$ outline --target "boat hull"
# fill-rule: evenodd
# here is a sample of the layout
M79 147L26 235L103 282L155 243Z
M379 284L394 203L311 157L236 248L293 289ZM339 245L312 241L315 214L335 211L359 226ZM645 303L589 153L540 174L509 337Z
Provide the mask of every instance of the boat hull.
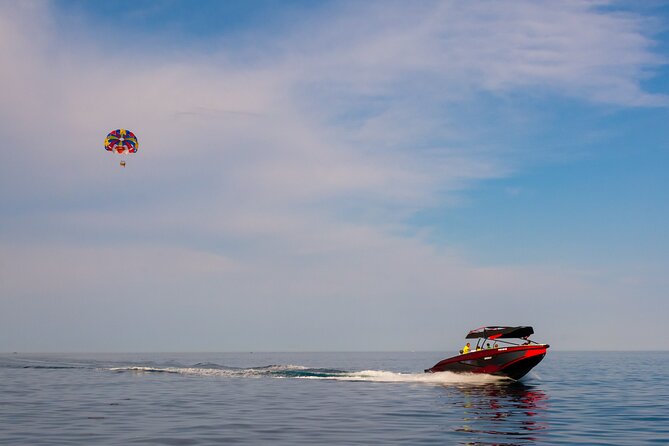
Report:
M525 375L543 359L550 345L544 344L531 344L526 345L476 351L442 360L430 369L424 370L429 373L441 372L470 373L483 373L507 377L517 380Z

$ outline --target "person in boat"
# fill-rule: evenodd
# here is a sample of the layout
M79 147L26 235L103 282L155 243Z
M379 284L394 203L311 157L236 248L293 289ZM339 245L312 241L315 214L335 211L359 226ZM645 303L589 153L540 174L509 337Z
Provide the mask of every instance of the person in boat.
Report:
M487 343L486 345L486 349L491 349L491 347L490 343Z
M470 343L468 342L463 348L460 352L461 354L465 354L469 353L471 349L470 347Z
M496 349L498 349L499 348L498 343L495 343L493 348Z

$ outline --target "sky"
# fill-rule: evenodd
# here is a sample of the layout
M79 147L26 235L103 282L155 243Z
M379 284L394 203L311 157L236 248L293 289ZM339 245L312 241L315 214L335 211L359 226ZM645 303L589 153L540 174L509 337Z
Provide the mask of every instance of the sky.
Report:
M469 330L486 325L533 325L536 339L562 350L664 350L668 349L669 222L669 5L663 2L569 1L199 1L118 1L112 2L0 0L0 286L0 352L353 351L455 351ZM104 151L104 136L118 127L134 131L140 148L119 167L120 156Z

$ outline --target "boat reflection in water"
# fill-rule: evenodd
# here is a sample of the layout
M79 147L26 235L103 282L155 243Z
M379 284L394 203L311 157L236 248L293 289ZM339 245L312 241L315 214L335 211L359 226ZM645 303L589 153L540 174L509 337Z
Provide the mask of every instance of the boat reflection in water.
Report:
M453 426L452 430L463 435L459 444L474 445L512 445L533 444L541 438L548 426L547 420L548 402L547 396L542 390L518 382L489 384L480 386L463 386L445 387L446 403L449 409L463 411L462 424Z

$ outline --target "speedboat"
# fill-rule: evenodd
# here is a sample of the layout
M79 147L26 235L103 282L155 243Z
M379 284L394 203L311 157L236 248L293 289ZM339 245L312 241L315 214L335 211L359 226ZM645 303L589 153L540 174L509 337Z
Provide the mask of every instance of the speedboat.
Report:
M428 373L442 372L471 373L483 373L508 377L517 380L525 375L543 359L550 345L530 341L528 337L534 333L533 327L527 326L510 327L506 326L489 326L475 329L467 334L466 339L477 339L476 348L468 352L460 351L459 355L442 360L431 368L424 371ZM516 342L507 341L507 339L516 339ZM489 341L495 342L491 348Z

